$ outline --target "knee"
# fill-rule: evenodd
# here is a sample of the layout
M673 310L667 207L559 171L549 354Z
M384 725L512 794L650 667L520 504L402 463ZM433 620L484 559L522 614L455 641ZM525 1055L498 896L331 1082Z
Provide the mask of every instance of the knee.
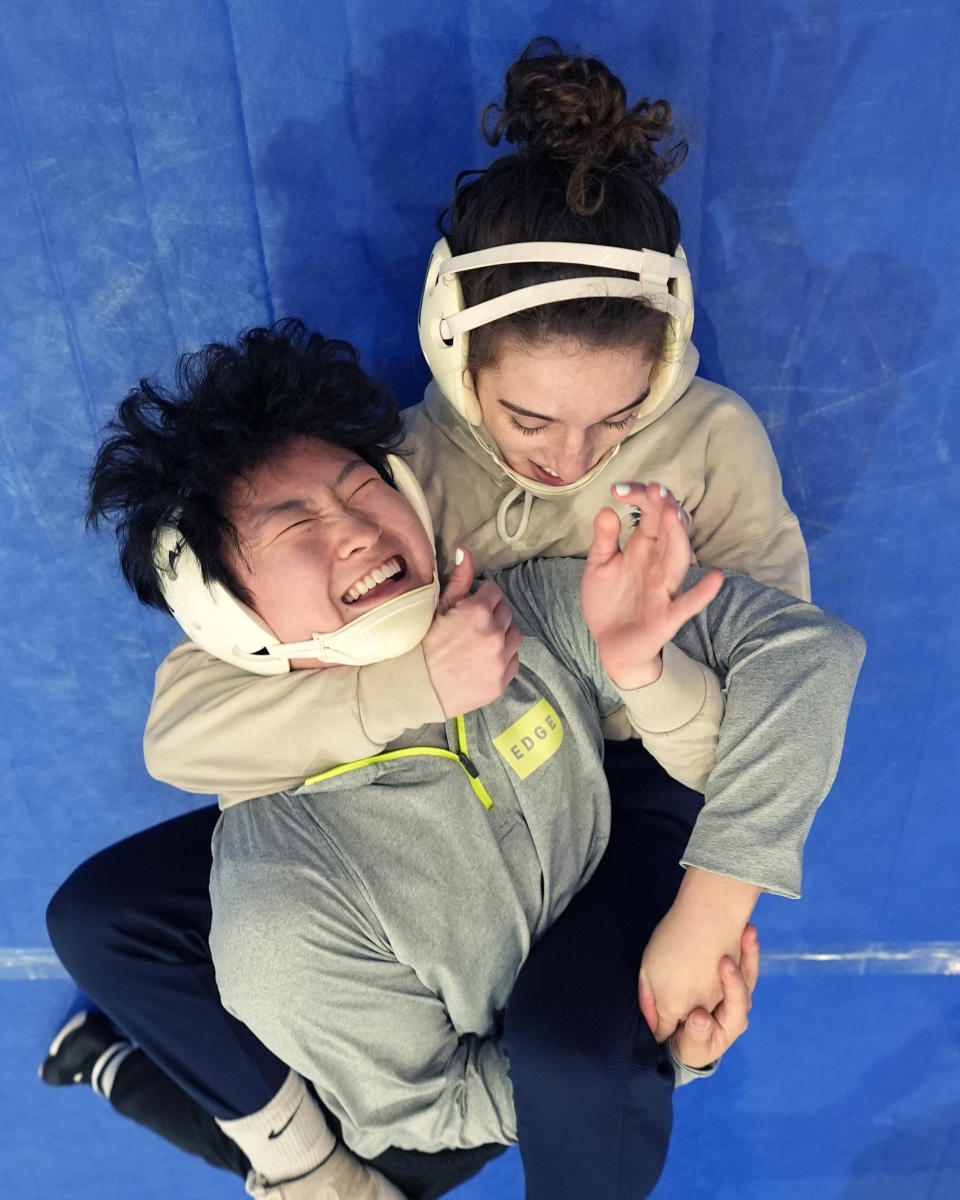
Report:
M110 936L116 914L122 910L119 896L114 893L109 874L103 874L97 856L82 864L72 873L51 898L46 911L46 925L51 944L64 965L79 983L84 983L79 974L86 974L85 969L106 952L111 942Z
M581 1004L577 998L557 991L546 997L541 989L524 987L523 976L510 1000L505 1014L503 1042L512 1071L539 1073L545 1067L555 1079L562 1075L576 1080L592 1079L600 1086L613 1086L624 1079L640 1075L654 1078L666 1073L672 1082L672 1070L664 1068L664 1055L639 1010L634 988L620 989L612 987L604 998L594 996L591 1003Z

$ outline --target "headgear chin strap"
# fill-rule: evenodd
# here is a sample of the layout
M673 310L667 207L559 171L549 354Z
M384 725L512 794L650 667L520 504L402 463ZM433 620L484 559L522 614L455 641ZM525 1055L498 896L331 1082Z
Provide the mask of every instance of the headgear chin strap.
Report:
M313 658L320 662L359 666L398 657L419 645L434 619L440 591L435 559L431 583L392 598L331 633L314 633L308 641L282 644L262 618L219 583L205 584L198 560L174 525L159 528L155 541L155 563L161 591L173 615L189 638L216 657L255 674L272 675L289 672L291 659ZM397 490L408 500L422 523L432 547L435 535L426 499L414 474L401 458L388 457Z
M656 365L648 396L638 411L638 420L659 405L675 384L693 327L693 298L689 270L681 246L674 256L646 249L636 250L583 243L531 242L504 245L453 257L445 237L435 245L427 270L419 316L419 340L431 373L448 401L467 422L477 441L509 477L536 496L557 497L582 488L606 465L619 447L612 447L588 473L570 484L555 486L537 482L510 469L482 427L482 415L467 365L469 331L508 315L543 304L591 297L620 297L641 299L667 313L671 325L670 358ZM552 262L628 272L632 277L593 275L552 281L518 289L466 308L458 275L467 270L525 262Z

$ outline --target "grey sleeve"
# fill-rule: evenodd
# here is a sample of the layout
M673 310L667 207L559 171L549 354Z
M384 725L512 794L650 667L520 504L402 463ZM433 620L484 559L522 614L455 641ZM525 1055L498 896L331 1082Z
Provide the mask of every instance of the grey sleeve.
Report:
M696 1068L690 1067L680 1061L676 1056L673 1045L672 1036L665 1042L665 1052L674 1072L674 1084L675 1088L681 1087L699 1079L710 1078L718 1068L721 1059L718 1059L704 1068Z
M800 895L803 845L817 808L831 787L839 764L849 708L865 648L863 637L849 625L815 607L733 572L728 572L718 597L701 614L681 629L674 641L687 653L715 669L726 686L726 711L720 730L716 764L707 782L705 803L681 864L728 875L792 898ZM687 587L704 573L694 568L685 581Z
M580 559L557 557L530 560L496 573L492 576L501 588L521 631L542 641L569 672L579 679L603 717L623 706L623 700L602 667L596 644L586 625L580 605L580 585L585 561Z
M342 1121L345 1142L362 1157L373 1157L391 1145L432 1151L517 1140L512 1092L506 1061L495 1037L457 1036L440 997L424 986L413 969L398 961L370 916L361 889L321 851L311 864L236 857L218 833L211 882L214 917L210 940L222 1002L280 1059L314 1083L320 1097Z
M831 786L839 764L848 713L864 650L863 638L853 627L812 605L729 570L719 594L706 610L680 630L674 643L691 657L714 670L726 687L725 714L720 729L716 763L705 787L706 801L681 863L724 874L792 898L800 895L803 846L816 811ZM578 606L583 560L551 559L534 561L500 573L497 580L520 621L547 642L553 652L593 690L602 715L617 707L618 697L607 678ZM684 581L687 588L705 572L693 567Z

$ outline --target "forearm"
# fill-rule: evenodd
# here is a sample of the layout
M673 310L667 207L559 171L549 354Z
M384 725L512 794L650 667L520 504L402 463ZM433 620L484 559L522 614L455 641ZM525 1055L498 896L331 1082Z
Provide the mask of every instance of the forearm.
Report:
M376 753L406 729L443 718L419 649L391 661L362 668L335 667L296 671L273 677L254 676L215 659L188 641L175 648L158 670L154 697L144 737L144 758L151 775L189 792L223 792L236 799L268 794L299 784L312 773Z
M663 650L661 674L657 680L644 687L628 690L618 688L633 730L642 740L645 747L674 778L697 791L703 791L708 777L715 763L718 734L723 712L723 700L719 682L713 671L685 654L671 642Z
M714 930L721 941L728 935L735 937L737 945L749 920L761 891L760 887L735 878L690 866L686 871L673 906L691 923Z

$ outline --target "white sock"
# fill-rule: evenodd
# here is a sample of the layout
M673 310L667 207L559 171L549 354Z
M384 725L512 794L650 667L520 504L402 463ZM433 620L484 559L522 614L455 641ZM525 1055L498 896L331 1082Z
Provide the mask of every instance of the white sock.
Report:
M245 1117L227 1120L217 1118L217 1125L243 1150L255 1172L268 1184L296 1179L314 1169L328 1158L336 1146L336 1138L327 1125L323 1113L299 1075L291 1071L282 1087L263 1108Z

